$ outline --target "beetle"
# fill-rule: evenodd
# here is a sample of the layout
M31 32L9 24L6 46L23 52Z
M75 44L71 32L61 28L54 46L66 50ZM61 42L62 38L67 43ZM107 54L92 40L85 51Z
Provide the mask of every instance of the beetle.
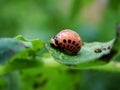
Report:
M82 40L80 36L79 37L79 33L78 35L75 31L69 29L65 29L65 30L60 31L57 35L51 38L51 42L50 43L53 48L59 49L59 50L64 52L68 54L77 54L81 48L82 46Z

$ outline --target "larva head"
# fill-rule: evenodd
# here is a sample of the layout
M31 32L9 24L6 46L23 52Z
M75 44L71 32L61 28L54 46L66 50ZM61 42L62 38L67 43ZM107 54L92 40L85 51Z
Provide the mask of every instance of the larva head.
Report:
M51 39L51 45L56 48L58 48L64 51L69 54L77 54L77 52L81 49L82 45L82 41L79 35L74 31L67 29L65 30L63 30L59 32L56 36Z

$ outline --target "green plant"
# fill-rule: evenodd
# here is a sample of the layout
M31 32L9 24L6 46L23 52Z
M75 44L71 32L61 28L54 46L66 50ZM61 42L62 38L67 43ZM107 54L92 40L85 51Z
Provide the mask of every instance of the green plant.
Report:
M86 43L85 41L82 47L82 48L77 55L73 56L65 54L55 49L50 46L49 41L46 45L46 47L51 55L52 55L57 62L62 63L62 64L74 69L86 70L91 69L96 70L113 71L120 72L120 62L119 64L120 50L119 46L120 44L120 25L117 25L116 31L116 35L114 39L110 41L102 43L103 42L98 42ZM15 82L19 80L18 78L19 74L19 70L27 68L39 67L43 68L41 67L45 66L45 63L50 63L44 61L46 58L45 54L42 52L45 47L43 41L37 39L35 40L27 40L20 35L14 38L4 38L0 39L0 44L1 42L0 49L1 47L0 56L1 59L0 64L1 62L0 71L0 75L2 75L6 74L8 78L8 80L11 80L12 78L12 81L9 88L13 90L14 90L17 88L19 88L19 83L14 86ZM13 74L15 73L12 71L16 71L17 74ZM13 76L15 75L16 77Z
M120 71L119 68L119 53L120 35L120 27L118 24L116 31L116 35L114 39L110 41L106 42L96 42L88 43L84 42L84 44L78 54L74 56L68 55L58 51L50 46L50 43L46 44L46 46L51 55L53 56L55 60L65 65L67 65L73 68L86 69L96 69L114 71ZM4 41L6 45L3 45L1 45L2 50L0 52L2 52L1 55L1 63L2 65L0 67L0 74L2 74L16 70L18 70L31 67L41 66L43 62L42 60L43 56L43 54L41 54L41 52L45 45L44 44L41 40L27 40L21 36L17 36L16 38L6 39L2 39L0 40L1 44L3 44L3 40ZM3 47L4 46L5 50L4 51ZM4 64L2 64L3 62L4 60ZM8 55L9 54L11 55Z

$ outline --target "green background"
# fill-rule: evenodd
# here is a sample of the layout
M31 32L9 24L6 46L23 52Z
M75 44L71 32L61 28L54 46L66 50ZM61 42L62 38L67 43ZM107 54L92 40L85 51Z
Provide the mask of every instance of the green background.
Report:
M120 1L118 0L0 0L0 37L14 37L18 35L22 35L27 38L30 39L40 39L44 41L45 42L49 41L51 37L52 37L61 30L64 29L70 29L74 30L79 33L83 41L87 42L98 41L103 42L111 40L115 35L115 28L116 24L120 23ZM48 55L50 54L46 54L47 50L44 50L45 56L46 61L50 59L52 59L53 64L50 63L41 67L36 68L32 68L20 70L20 75L18 78L21 80L15 80L16 82L20 82L20 90L120 90L119 84L120 82L120 73L90 70L81 70L69 69L69 68L54 62L53 58ZM10 85L6 84L9 83L7 75L2 75L0 79L0 90L6 90L6 88ZM12 74L16 75L16 72Z

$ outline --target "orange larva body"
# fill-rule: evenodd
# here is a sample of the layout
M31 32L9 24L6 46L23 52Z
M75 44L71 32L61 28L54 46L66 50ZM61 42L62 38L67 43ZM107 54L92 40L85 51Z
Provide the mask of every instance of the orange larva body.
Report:
M56 36L51 39L51 45L55 47L55 48L59 48L59 49L63 50L69 54L77 54L77 52L81 49L82 43L82 41L79 35L74 31L67 29L65 30L63 30L59 32Z

